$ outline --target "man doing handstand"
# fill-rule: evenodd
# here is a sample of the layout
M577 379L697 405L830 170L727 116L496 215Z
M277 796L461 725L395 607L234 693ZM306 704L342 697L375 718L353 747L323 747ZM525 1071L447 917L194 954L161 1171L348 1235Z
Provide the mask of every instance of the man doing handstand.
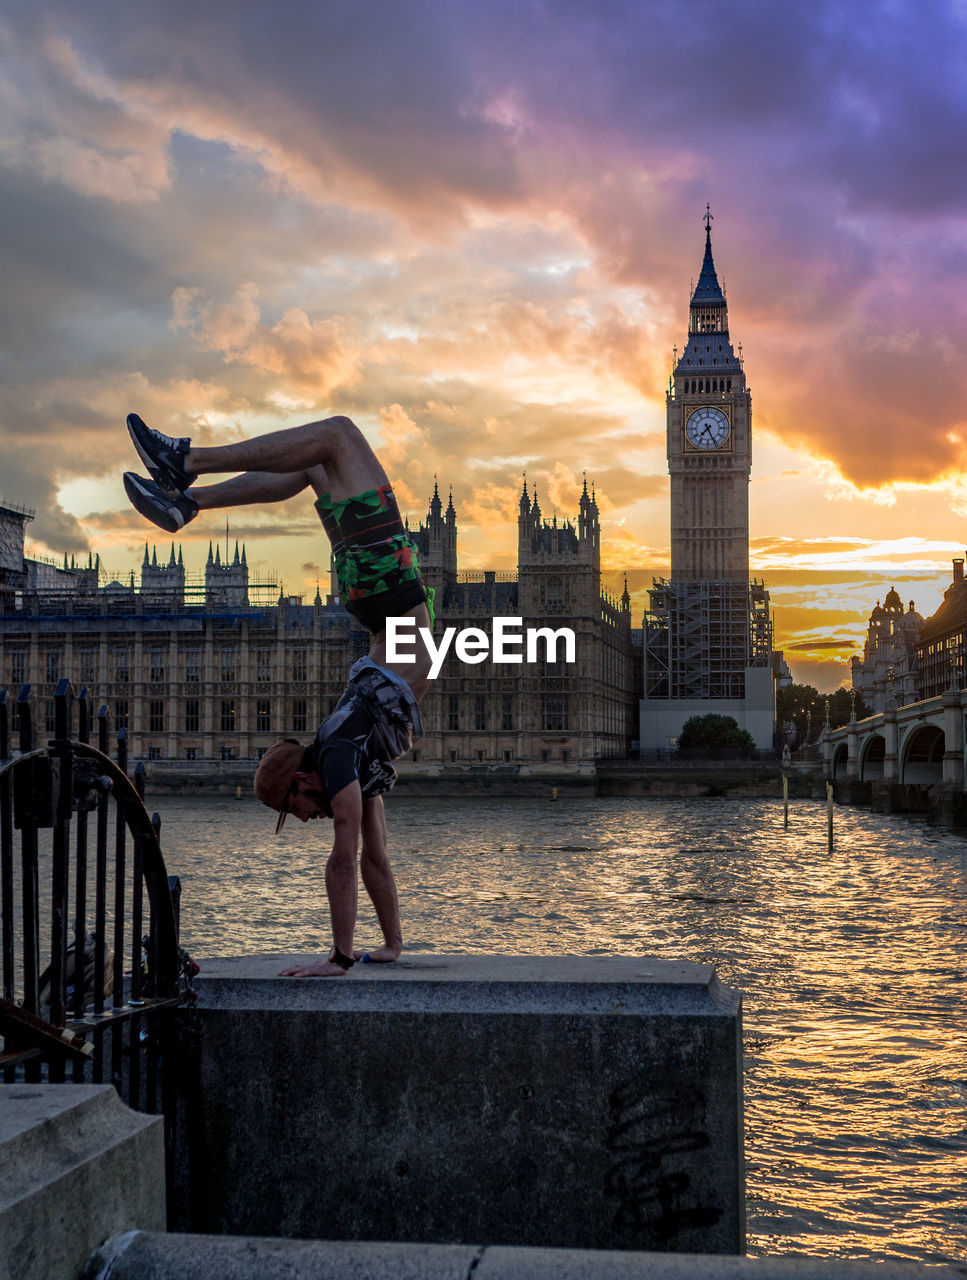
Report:
M333 818L334 838L325 873L334 945L327 959L291 966L282 973L295 976L343 976L359 957L384 963L398 959L402 943L396 887L386 848L386 827L382 796L397 781L393 764L423 732L419 703L429 687L430 658L419 629L430 625L415 545L405 532L387 475L359 430L347 417L334 417L225 446L193 447L189 439L173 439L147 427L137 415L130 414L127 428L153 479L125 472L124 487L136 510L170 533L177 532L203 509L282 501L311 486L317 496L315 505L332 545L343 603L374 636L370 653L352 665L345 693L308 748L292 739L279 740L263 757L255 773L255 795L279 814L277 833L289 813L303 822L323 816ZM357 847L362 843L360 870L383 934L384 945L362 956L352 948L357 909ZM387 660L385 628L389 615L415 618L415 661L397 665ZM198 475L240 472L219 483L197 486Z

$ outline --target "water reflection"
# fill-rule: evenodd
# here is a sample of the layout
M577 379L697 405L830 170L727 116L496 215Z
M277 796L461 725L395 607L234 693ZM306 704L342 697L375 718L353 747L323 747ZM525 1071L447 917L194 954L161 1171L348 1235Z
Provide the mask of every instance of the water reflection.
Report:
M967 913L967 841L905 820L837 809L834 851L827 852L824 805L804 801L793 807L784 831L780 804L762 801L419 801L392 797L390 829L407 945L412 950L549 954L640 953L714 963L723 980L743 990L746 1039L746 1103L750 1252L950 1261L967 1259L965 986ZM164 800L163 844L169 866L184 881L183 932L195 956L323 950L329 942L323 883L325 829L307 825L275 839L267 812L251 802ZM365 908L358 940L376 941L376 920Z

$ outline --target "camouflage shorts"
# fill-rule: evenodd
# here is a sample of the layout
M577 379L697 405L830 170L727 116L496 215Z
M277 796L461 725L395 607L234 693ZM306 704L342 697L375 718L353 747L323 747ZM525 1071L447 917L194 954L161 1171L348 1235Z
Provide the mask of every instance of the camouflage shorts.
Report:
M404 612L427 599L420 569L416 545L405 531L391 487L387 485L335 503L328 496L320 497L316 505L332 544L340 595L347 610L373 632L384 630L387 617Z

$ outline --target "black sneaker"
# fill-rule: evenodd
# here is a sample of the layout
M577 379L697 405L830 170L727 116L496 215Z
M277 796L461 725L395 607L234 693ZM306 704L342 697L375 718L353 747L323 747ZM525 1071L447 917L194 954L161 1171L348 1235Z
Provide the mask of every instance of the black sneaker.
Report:
M136 450L154 478L163 490L182 494L198 477L186 471L184 461L190 447L190 438L175 439L148 427L136 413L130 413L127 417L127 426Z
M133 506L143 515L168 533L177 533L198 514L199 506L188 494L180 492L169 494L152 480L141 477L133 473L124 473L123 480L125 491Z

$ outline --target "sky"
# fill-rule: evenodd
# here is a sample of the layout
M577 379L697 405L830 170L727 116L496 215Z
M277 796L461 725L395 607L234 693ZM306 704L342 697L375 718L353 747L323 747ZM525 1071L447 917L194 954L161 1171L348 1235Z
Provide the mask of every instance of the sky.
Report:
M606 585L618 595L626 571L639 624L652 577L669 572L665 391L704 251L706 203L711 204L713 252L753 399L751 570L771 591L777 639L796 678L829 690L846 681L873 605L893 586L926 617L935 611L967 542L967 221L967 5L961 0L860 3L684 0L385 0L0 3L0 496L36 509L26 534L33 555L86 557L90 550L125 580L148 544L167 559L171 541L128 507L119 477L139 465L123 426L130 409L167 433L219 444L338 412L353 416L376 447L413 522L425 516L435 477L458 511L460 568L515 567L516 511L524 471L545 515L574 516L585 473L600 506ZM279 581L290 595L327 587L328 554L311 502L304 496L229 513L229 541L244 540L253 576ZM201 573L211 540L226 539L224 515L205 512L179 539L189 572Z

